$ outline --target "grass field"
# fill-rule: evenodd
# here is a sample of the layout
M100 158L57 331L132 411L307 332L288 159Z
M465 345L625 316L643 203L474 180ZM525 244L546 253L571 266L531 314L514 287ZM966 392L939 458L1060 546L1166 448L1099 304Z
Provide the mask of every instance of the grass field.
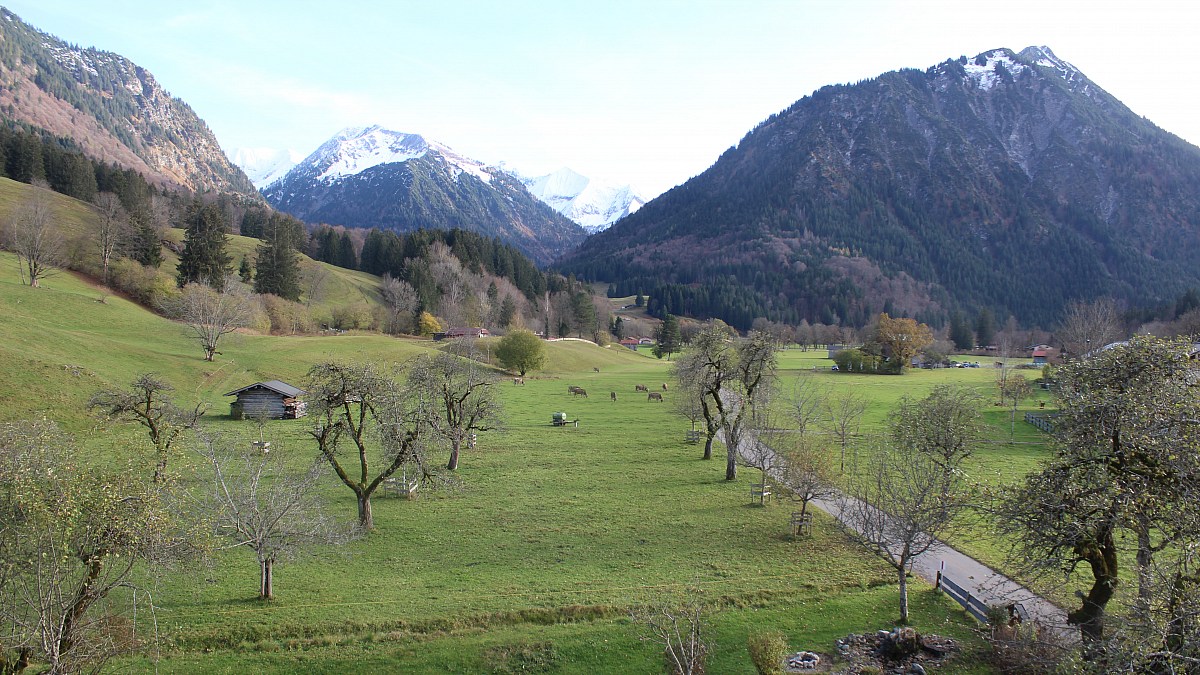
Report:
M794 647L831 652L833 637L891 626L897 601L888 568L851 545L823 518L809 540L791 541L787 506L751 507L746 478L724 482L723 461L702 462L699 447L682 441L688 423L671 414L670 403L649 402L634 387L669 382L668 363L621 348L567 340L548 344L549 362L520 388L503 379L498 386L506 411L506 430L481 434L478 448L463 454L460 489L427 494L416 500L376 497L376 532L342 547L314 550L277 568L274 602L256 601L257 567L248 550L224 551L206 566L189 566L152 581L156 612L139 614L140 631L157 624L165 648L157 661L144 657L122 660L121 670L177 672L578 672L601 673L657 672L662 664L660 647L640 640L644 630L627 617L631 607L700 596L709 607L708 634L713 646L709 672L752 673L745 638L754 631L781 629ZM13 257L0 254L0 356L0 419L46 418L61 421L95 462L146 456L140 428L99 422L85 411L86 399L100 387L121 385L150 369L174 384L178 400L209 403L208 425L248 438L252 425L228 419L225 392L258 380L279 378L300 386L310 365L329 358L401 363L435 346L425 341L362 334L311 338L237 335L210 364L181 328L68 273L53 277L39 290L18 285ZM973 625L953 603L919 584L913 594L915 625L962 638L967 652L952 672L989 672L978 657ZM301 467L315 456L305 420L272 422L266 430L276 449ZM881 383L872 395L886 401L934 382L917 373ZM355 501L331 476L322 488L333 512L351 520ZM787 352L782 360L788 372L804 370L808 357ZM580 427L551 427L549 416L564 410ZM181 453L172 463L185 476L194 459ZM583 386L592 394L585 400L569 396L567 385ZM831 378L831 382L867 386L868 379Z

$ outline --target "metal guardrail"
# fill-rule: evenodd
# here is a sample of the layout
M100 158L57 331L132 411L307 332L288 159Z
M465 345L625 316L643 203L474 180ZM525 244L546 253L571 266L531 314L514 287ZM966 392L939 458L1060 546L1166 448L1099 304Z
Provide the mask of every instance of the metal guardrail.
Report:
M937 573L936 588L944 591L964 608L970 614L982 623L987 623L989 607L976 597L946 576L940 569Z

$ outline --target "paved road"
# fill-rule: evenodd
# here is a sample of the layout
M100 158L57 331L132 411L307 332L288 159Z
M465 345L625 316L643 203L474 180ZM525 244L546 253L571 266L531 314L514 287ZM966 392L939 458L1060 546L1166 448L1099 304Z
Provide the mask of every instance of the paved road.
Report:
M1065 611L1032 591L975 559L937 539L930 549L913 560L911 572L932 584L936 583L939 570L964 589L990 606L1005 606L1017 602L1021 603L1030 616L1050 628L1056 629L1062 636L1072 639L1078 636L1077 629L1068 625ZM812 501L815 506L845 524L849 524L841 506L853 498L839 493L834 499ZM759 442L752 434L746 433L742 442L746 444Z
M936 583L939 569L960 586L990 606L1003 606L1016 602L1021 603L1031 617L1067 636L1077 635L1077 630L1067 624L1065 611L1044 598L975 559L941 541L937 541L933 547L913 560L912 573L932 583ZM844 523L848 520L842 515L843 501L851 498L840 496L834 499L813 501L814 505Z

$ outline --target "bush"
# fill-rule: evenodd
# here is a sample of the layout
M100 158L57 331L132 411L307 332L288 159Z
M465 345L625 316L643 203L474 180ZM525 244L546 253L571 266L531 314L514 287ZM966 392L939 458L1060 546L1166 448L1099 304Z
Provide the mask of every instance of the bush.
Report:
M332 327L342 330L363 329L372 329L374 325L374 316L371 308L367 303L360 301L355 303L335 307L332 312Z
M315 330L316 324L308 308L300 303L287 300L270 294L260 296L260 304L269 321L271 331L277 333L293 334L300 333L309 333Z
M781 675L784 671L784 663L788 653L788 644L785 636L778 631L752 633L749 637L748 642L749 652L753 663L760 675Z
M141 304L152 307L159 306L179 293L173 278L152 267L147 267L129 258L120 258L110 263L110 286L124 293Z

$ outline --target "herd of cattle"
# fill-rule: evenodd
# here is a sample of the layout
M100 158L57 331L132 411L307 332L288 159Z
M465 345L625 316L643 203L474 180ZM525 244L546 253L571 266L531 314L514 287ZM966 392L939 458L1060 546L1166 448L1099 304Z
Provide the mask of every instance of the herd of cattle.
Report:
M647 392L647 401L657 401L662 402L663 398L662 394L658 392L650 392L646 385L639 384L634 387L636 392ZM567 389L568 393L576 397L588 397L587 391L583 388L578 386L570 385ZM617 402L617 392L613 391L610 394L610 401ZM664 382L661 386L665 392L668 388L668 384Z

